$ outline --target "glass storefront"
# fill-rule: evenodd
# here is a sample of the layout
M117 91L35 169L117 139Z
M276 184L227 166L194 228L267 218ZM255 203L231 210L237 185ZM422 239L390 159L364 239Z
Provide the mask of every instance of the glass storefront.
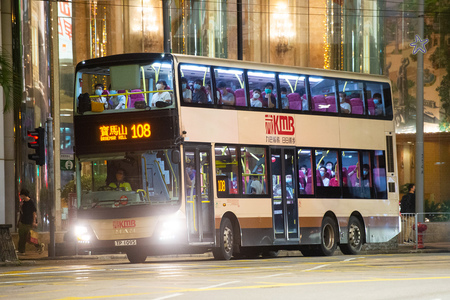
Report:
M346 1L326 0L322 1L298 0L273 1L269 0L220 1L176 0L168 1L167 9L163 9L163 2L155 0L121 0L58 2L23 0L16 7L21 25L23 59L24 97L16 129L22 137L26 135L26 131L45 124L46 118L56 113L54 132L59 134L56 160L73 160L72 104L74 67L80 60L121 53L150 52L164 52L165 33L170 35L170 46L173 53L232 59L240 57L248 61L340 70L361 73L381 74L391 78L395 109L395 118L397 126L400 184L414 181L414 162L405 158L412 157L415 127L415 114L417 63L411 45L418 30L417 8L413 1L393 2L366 0L352 0ZM442 174L431 182L425 181L425 198L441 201L450 199L450 192L443 169L450 163L448 152L449 144L446 132L450 130L450 104L449 88L450 56L448 52L450 27L444 13L438 13L438 7L428 7L430 11L437 12L425 16L425 38L429 39L424 60L425 173ZM36 192L38 203L48 190L47 166L39 168L27 160L27 149L16 144L18 185L27 187ZM63 193L55 198L60 202L58 211L63 220L67 219L71 204L68 199L73 191L73 169L61 168L57 174L55 191ZM59 29L52 34L59 42L52 44L50 26ZM42 216L48 213L45 207L40 207ZM52 18L56 9L59 18ZM439 7L440 11L450 9Z

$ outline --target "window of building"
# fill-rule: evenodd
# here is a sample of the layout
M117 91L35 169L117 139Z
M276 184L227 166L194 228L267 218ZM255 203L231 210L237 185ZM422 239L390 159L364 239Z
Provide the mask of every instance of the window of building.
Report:
M277 97L277 89L275 73L256 71L248 71L248 78L250 93L250 107L259 107L278 108ZM257 99L255 95L259 96Z
M309 107L307 95L306 90L306 80L305 76L294 75L286 74L280 74L279 77L280 90L281 102L282 109L298 110L303 111L308 111Z
M335 92L336 90L336 81L333 79L328 79L320 77L314 77L310 76L309 80L311 95L311 105L313 111L326 112L337 113L336 98Z
M221 68L214 68L215 75L215 87L220 93L219 104L223 105L232 106L247 106L246 99L244 76L243 77L244 71L242 70L229 69Z

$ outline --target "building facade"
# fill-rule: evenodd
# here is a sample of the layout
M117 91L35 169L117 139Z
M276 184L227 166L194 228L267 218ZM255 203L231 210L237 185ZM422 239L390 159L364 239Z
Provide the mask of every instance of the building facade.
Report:
M15 224L18 207L18 191L23 187L28 188L35 197L39 210L40 230L47 232L50 216L55 215L56 230L65 230L73 216L73 132L72 119L75 66L80 60L121 53L170 51L176 53L306 67L331 69L388 76L392 82L396 112L398 140L399 183L414 182L415 87L417 64L410 45L418 29L417 1L329 0L249 0L209 1L187 0L168 1L164 0L84 0L80 1L2 0L2 46L10 49L16 69L23 78L23 97L21 105L12 114L4 115L3 160L4 188L0 183L0 192L5 195L0 202L0 223ZM449 125L450 105L449 88L450 56L448 52L450 37L448 20L444 17L446 6L440 0L440 6L428 3L425 18L425 37L430 40L424 57L425 107L425 199L441 202L450 200L450 185L446 184L448 177L445 167L450 164ZM40 126L51 126L54 133L52 159L40 168L28 159L29 150L26 144L27 131Z

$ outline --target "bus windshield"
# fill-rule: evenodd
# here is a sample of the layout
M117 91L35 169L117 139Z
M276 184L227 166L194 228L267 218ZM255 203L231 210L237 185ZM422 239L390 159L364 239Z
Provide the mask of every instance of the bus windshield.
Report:
M78 114L105 113L119 112L136 110L170 108L175 106L174 95L173 64L171 59L166 58L142 63L132 62L119 64L114 62L91 66L88 62L85 66L81 64L76 75L76 80L78 83L76 87L75 110Z
M176 157L178 150L166 150L147 151L139 153L132 152L106 157L86 159L82 159L81 182L82 189L80 209L105 208L117 208L127 206L139 205L172 204L178 203L180 190L179 189L180 178L179 165Z

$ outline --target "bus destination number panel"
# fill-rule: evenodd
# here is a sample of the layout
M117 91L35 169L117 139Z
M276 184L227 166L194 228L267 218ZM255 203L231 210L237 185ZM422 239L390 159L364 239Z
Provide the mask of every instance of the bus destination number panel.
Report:
M166 141L170 144L175 138L175 117L170 114L162 113L161 111L157 114L150 114L149 112L120 114L120 117L114 118L110 115L99 115L75 116L75 143L78 154L84 154L101 153L104 151L124 151L148 149L150 144L157 142L161 142Z

